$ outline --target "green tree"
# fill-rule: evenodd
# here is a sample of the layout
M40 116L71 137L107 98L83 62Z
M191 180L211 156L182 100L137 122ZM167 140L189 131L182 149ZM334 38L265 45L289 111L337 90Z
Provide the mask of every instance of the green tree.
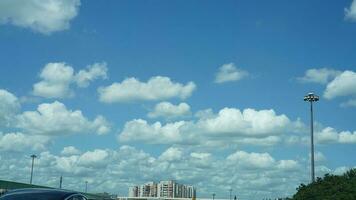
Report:
M301 184L297 189L297 193L293 196L292 200L356 200L356 167L344 173L343 175L339 176L329 174L325 174L323 178L318 177L316 181L307 185Z

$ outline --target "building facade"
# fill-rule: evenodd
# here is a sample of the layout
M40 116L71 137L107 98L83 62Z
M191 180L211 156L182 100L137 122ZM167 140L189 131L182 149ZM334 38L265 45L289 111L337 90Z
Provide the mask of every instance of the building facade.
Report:
M168 180L170 181L160 181L159 183L151 182L146 183L142 185L135 186L129 187L129 197L156 197L177 198L192 198L196 196L196 191L195 187L178 183L172 180Z

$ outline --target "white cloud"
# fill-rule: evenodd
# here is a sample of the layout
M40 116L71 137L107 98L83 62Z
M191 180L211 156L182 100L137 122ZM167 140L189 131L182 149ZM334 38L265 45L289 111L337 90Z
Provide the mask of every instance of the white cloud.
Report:
M74 71L72 67L64 63L48 63L43 69L40 76L43 80L33 85L33 95L50 98L61 98L73 96L73 92L69 87L72 81Z
M0 133L0 151L16 151L33 150L37 151L46 149L46 148L49 143L49 138L45 136L38 136L26 135L22 133L8 133L4 134Z
M260 168L269 168L275 165L275 160L267 153L250 153L242 151L238 151L232 154L227 157L227 160L232 162L238 165L240 165L246 168L253 168L251 169Z
M340 74L341 72L336 70L325 68L322 68L318 69L308 69L303 77L297 78L300 82L309 83L313 83L326 84Z
M267 153L239 151L233 153L226 158L221 155L186 149L171 147L164 151L161 155L153 156L143 151L130 146L121 146L118 150L100 149L90 150L81 154L64 156L45 152L40 153L35 162L35 169L34 184L58 187L58 175L62 173L64 180L64 187L79 191L85 181L89 181L89 188L91 192L118 192L123 195L127 194L128 186L154 180L174 179L181 183L195 185L199 190L199 196L204 197L210 196L212 191L216 191L217 196L229 195L226 191L231 187L237 190L241 199L248 199L252 196L256 199L261 199L266 196L271 197L290 195L295 193L295 188L302 182L308 181L309 174L303 166L307 165L307 161L301 164L296 160L291 159L283 160L278 159ZM27 153L19 157L7 154L1 155L0 169L0 176L6 179L27 182L30 168L30 159ZM325 167L319 167L320 171L331 171Z
M72 146L67 146L66 148L65 146L61 152L61 156L62 155L66 156L77 155L81 153L80 150L79 151L76 147Z
M34 134L51 135L61 135L81 133L88 132L93 132L98 134L102 134L107 133L110 129L109 125L106 121L102 116L98 116L94 121L90 121L86 118L85 118L80 110L68 110L64 104L57 101L54 102L49 104L49 103L40 104L37 109L37 111L27 111L17 116L17 127L21 128L27 132Z
M94 151L90 151L86 152L79 157L78 160L79 165L82 165L88 167L94 167L96 168L105 166L109 160L109 154L106 150L96 149Z
M356 73L352 71L344 71L328 84L324 93L324 97L328 99L332 99L339 96L343 96L356 95Z
M349 8L345 8L345 19L352 21L356 21L356 0L353 0Z
M169 148L161 154L159 158L160 160L169 161L181 160L183 155L183 151L179 148L173 147L171 147Z
M338 133L335 129L330 127L326 127L319 132L316 132L316 139L318 143L336 143L351 144L355 144L356 142L356 132L354 131L353 133L349 131L343 131Z
M56 63L49 63L45 65L40 74L41 81L33 85L33 95L48 98L62 98L71 97L75 94L70 86L75 83L80 87L87 87L89 84L89 82L99 78L103 78L103 79L107 77L107 68L105 62L101 63L95 63L92 65L87 66L87 70L81 70L75 75L73 67L63 62L58 62Z
M6 90L0 89L0 128L2 124L3 125L9 125L10 122L11 124L12 119L16 113L17 113L20 108L20 104L18 98L14 95Z
M141 82L135 78L128 78L124 80L120 83L116 83L116 82L109 86L99 88L98 90L100 98L100 101L107 103L122 102L127 102L141 100L151 100L149 101L158 100L162 100L172 98L176 98L185 99L189 97L196 88L196 85L192 82L188 82L186 85L179 83L172 82L170 78L166 77L159 76L155 76L150 78L147 82Z
M215 79L215 83L221 83L233 81L237 81L242 79L249 75L248 72L237 68L234 64L235 63L227 63L229 64L225 64L220 67L218 72L216 75Z
M175 105L169 102L161 102L157 104L156 103L154 110L148 113L148 117L152 118L163 117L169 119L187 116L191 114L190 107L187 103L181 103L177 105Z
M197 126L207 132L213 134L223 134L253 136L262 136L277 135L287 131L291 130L293 123L284 115L276 115L275 110L262 110L258 111L253 109L246 109L241 112L239 109L231 108L222 108L216 116L209 118L205 119L201 119L197 122Z
M183 143L187 145L220 146L226 146L226 141L231 141L235 144L269 146L277 144L281 141L280 134L291 132L296 132L302 129L301 125L299 121L291 121L284 115L278 115L272 110L262 110L246 109L242 111L234 108L225 108L220 110L218 114L215 114L210 111L208 116L201 114L204 112L199 112L198 119L190 121L180 121L172 123L161 124L160 122L149 124L146 120L138 119L126 122L124 127L118 138L120 142L129 142L138 141L153 144L168 144Z
M29 28L36 32L38 32L49 35L53 32L69 29L70 25L70 21L75 18L78 13L79 8L80 4L80 0L44 0L40 1L36 0L0 0L0 24L13 24L13 25L25 28Z
M151 125L147 123L147 121L140 119L136 119L126 123L123 130L119 136L119 141L123 142L138 141L143 141L147 143L158 144L164 144L177 143L182 141L182 137L179 128L184 125L184 121L177 122L173 123L169 123L163 126L159 121Z
M108 68L107 70L107 65L104 61L103 63L95 63L92 65L87 66L87 70L81 70L77 73L75 78L77 83L79 87L88 87L90 82L95 80L96 79L100 78L105 79L107 78L107 74Z

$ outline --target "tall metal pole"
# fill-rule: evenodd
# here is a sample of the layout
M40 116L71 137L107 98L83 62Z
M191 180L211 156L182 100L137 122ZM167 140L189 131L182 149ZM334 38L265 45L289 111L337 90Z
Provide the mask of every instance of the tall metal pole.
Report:
M85 181L85 185L86 183L85 188L85 193L87 193L87 189L88 181Z
M315 173L314 156L314 135L313 137L314 132L313 107L313 102L315 102L319 100L319 96L315 95L312 93L307 93L309 94L304 97L304 101L306 101L310 102L310 122L311 140L311 154L310 159L311 157L311 181L314 182L315 182Z
M311 123L310 121L311 125L310 124L311 128L311 176L312 182L315 182L315 173L314 156L314 128L313 123L314 125L313 120L313 101L310 101L310 107L311 115L310 119L311 117Z
M213 200L215 199L215 193L213 193L212 195L213 199L212 197Z
M31 173L30 180L30 184L32 184L33 173L34 161L34 160L37 156L33 154L34 155L31 155L32 160Z
M229 191L230 193L229 200L231 200L232 196L231 197L232 193L232 189L230 187Z
M60 183L59 188L62 189L62 183L63 179L61 174L60 179Z

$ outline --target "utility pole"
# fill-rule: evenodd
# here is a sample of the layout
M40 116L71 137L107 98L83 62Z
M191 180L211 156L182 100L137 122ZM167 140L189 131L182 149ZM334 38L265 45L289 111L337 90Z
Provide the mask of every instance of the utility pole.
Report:
M62 183L63 179L61 174L60 179L60 183L59 188L62 189Z
M212 200L215 200L215 195L217 194L213 193L212 196Z
M229 200L233 199L232 198L232 189L230 188L229 190L230 194L229 192L230 196L229 194Z
M34 154L32 155L31 156L32 160L31 173L30 180L30 184L32 184L33 174L34 160L37 156Z
M87 193L88 181L85 181L85 193Z
M312 93L307 93L309 94L304 97L304 101L306 101L310 102L310 122L311 140L311 181L314 182L315 182L315 173L314 156L314 138L313 134L314 130L313 113L313 102L315 102L319 100L319 96L316 95Z

